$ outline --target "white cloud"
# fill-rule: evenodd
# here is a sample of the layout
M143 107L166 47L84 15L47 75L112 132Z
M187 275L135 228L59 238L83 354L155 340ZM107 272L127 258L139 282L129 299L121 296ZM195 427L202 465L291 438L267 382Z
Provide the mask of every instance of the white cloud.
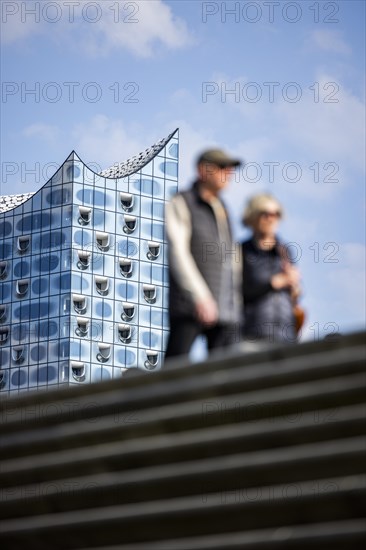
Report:
M54 141L59 135L60 130L57 126L40 123L35 123L31 125L24 128L22 133L25 137L30 138L37 138L46 141Z
M306 42L306 46L312 48L329 52L333 52L337 54L347 54L351 53L351 49L349 45L343 40L342 35L339 31L333 30L319 29L311 32Z
M41 20L41 3L29 2L27 7L25 2L18 1L8 2L1 2L1 42L8 44L19 42L24 40L33 35L36 35L43 31L43 23ZM32 6L35 11L34 15L27 11L32 9Z
M117 163L122 162L144 150L157 140L156 138L150 143L144 143L143 133L140 129L124 124L122 120L115 119L111 119L104 115L99 114L94 116L91 120L85 123L77 124L72 131L73 142L75 143L75 149L84 162L92 162L104 169Z
M182 189L187 188L192 182L196 176L195 165L196 159L200 152L209 147L218 145L214 139L212 133L208 127L199 129L185 120L175 120L172 123L172 127L179 127L179 133L180 152L179 159L179 188Z
M306 162L308 167L317 161L340 164L364 171L365 161L365 104L351 90L347 89L340 79L331 74L320 74L314 78L312 85L299 83L286 87L277 86L272 89L263 82L249 83L249 79L242 76L233 77L220 73L213 75L205 90L206 110L208 105L213 106L228 121L233 116L235 121L241 120L245 128L254 128L258 144L262 140L269 155L275 155L264 160L287 162ZM287 150L299 154L301 158L274 158L279 152ZM332 167L328 166L325 176L332 178ZM309 177L314 178L315 167L309 170ZM319 187L317 191L323 194L324 190ZM298 101L293 101L297 95ZM256 147L252 154L256 154Z
M258 157L266 149L265 140L256 140L244 142L234 149L229 148L227 144L221 142L214 138L209 128L199 130L186 121L177 119L171 120L160 126L159 134L147 134L145 129L135 124L127 123L121 119L113 119L99 113L87 122L78 124L73 129L71 134L75 149L83 161L94 163L103 169L126 160L144 150L160 139L172 132L175 128L179 128L179 188L183 189L188 187L196 177L195 161L199 153L205 149L212 147L218 147L225 148L230 154L245 158L243 151L258 151ZM248 193L249 187L243 186L242 180L232 182L229 193L232 197L238 190L241 202L244 193Z
M58 0L54 2L47 3L28 1L4 2L2 8L2 41L9 44L24 40L38 34L44 34L47 38L55 41L61 46L75 47L93 56L105 55L112 50L126 50L139 57L151 57L161 48L176 49L188 46L194 42L184 20L174 15L172 8L162 0L136 0L132 2L122 0L112 3L81 0L75 4Z
M202 102L215 106L216 112L219 108L227 113L231 111L239 112L243 118L247 119L247 122L254 123L262 122L265 116L265 111L262 106L268 102L267 97L270 93L270 88L265 86L261 83L254 82L248 77L241 75L234 77L228 75L221 72L215 72L210 79L202 83Z
M364 172L365 146L365 107L362 101L345 88L342 82L329 75L322 75L317 78L319 95L312 95L309 90L304 91L304 97L297 103L282 102L278 104L277 111L278 117L281 121L281 133L285 140L287 135L293 145L306 150L309 156L315 159L324 158L330 162L343 163Z
M94 31L90 36L90 46L102 52L111 49L126 49L140 57L150 57L156 52L157 48L162 46L168 49L177 49L189 45L192 40L184 21L174 15L171 8L161 0L150 0L127 3L138 8L131 19L136 22L115 23L111 12L99 22L96 28L98 35Z

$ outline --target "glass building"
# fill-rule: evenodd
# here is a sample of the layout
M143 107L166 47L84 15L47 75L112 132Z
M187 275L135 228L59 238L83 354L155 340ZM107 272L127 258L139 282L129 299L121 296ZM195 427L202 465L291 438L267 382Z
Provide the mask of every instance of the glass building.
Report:
M98 174L93 171L73 152L45 185L35 193L0 197L0 392L5 393L59 385L83 384L121 376L130 368L137 367L148 371L160 368L168 334L167 294L168 286L166 243L164 231L164 205L177 190L178 168L178 130L140 154Z

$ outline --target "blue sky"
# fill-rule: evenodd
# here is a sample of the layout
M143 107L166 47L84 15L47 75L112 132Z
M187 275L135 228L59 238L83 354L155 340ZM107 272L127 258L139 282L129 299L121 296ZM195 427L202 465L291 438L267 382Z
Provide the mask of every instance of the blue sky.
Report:
M1 56L2 68L1 135L1 195L38 190L74 148L84 161L102 169L136 154L179 126L180 130L180 188L186 187L194 176L194 159L203 148L218 145L247 161L224 196L232 216L236 239L248 236L239 223L245 200L255 192L270 191L283 202L287 215L280 229L281 236L295 245L303 278L303 303L308 315L301 339L313 340L335 331L344 333L365 327L365 1L359 0L336 1L218 2L145 0L141 1L1 1Z

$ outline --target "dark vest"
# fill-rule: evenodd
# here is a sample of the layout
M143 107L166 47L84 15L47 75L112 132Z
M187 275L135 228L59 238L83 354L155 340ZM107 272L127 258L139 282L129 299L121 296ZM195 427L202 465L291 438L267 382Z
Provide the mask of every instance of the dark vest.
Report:
M191 189L179 193L185 200L189 209L191 218L191 235L190 250L196 264L212 294L218 303L222 300L220 294L222 291L221 282L223 260L228 262L232 259L230 252L233 247L230 227L229 230L229 235L220 236L214 212L211 206L201 198L198 192L198 184L196 182ZM171 316L194 316L193 305L190 296L185 295L175 282L174 277L170 272L169 308Z

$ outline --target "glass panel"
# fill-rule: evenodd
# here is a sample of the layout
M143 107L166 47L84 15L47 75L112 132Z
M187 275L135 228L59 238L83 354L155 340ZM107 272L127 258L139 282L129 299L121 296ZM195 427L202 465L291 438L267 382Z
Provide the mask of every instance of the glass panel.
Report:
M7 309L6 305L0 305L0 322L4 322L6 318L7 314Z
M11 223L7 221L4 221L0 223L0 235L4 238L8 236L12 233L12 225Z
M7 262L5 261L1 261L0 264L0 279L5 279L7 275Z
M42 277L34 280L33 279L32 288L32 294L36 296L48 294L48 277Z
M152 224L152 236L155 240L156 239L164 240L164 224L160 222L154 221Z
M179 152L179 148L177 143L172 143L169 147L168 151L170 156L176 158L178 158Z
M28 378L26 369L18 369L12 372L10 381L11 385L15 387L19 387L24 386L27 382Z
M119 249L122 255L125 256L133 257L137 254L139 249L138 245L138 241L135 241L128 239L119 242Z
M177 178L178 176L178 163L176 162L171 161L168 161L161 163L160 168L165 174L171 178Z

